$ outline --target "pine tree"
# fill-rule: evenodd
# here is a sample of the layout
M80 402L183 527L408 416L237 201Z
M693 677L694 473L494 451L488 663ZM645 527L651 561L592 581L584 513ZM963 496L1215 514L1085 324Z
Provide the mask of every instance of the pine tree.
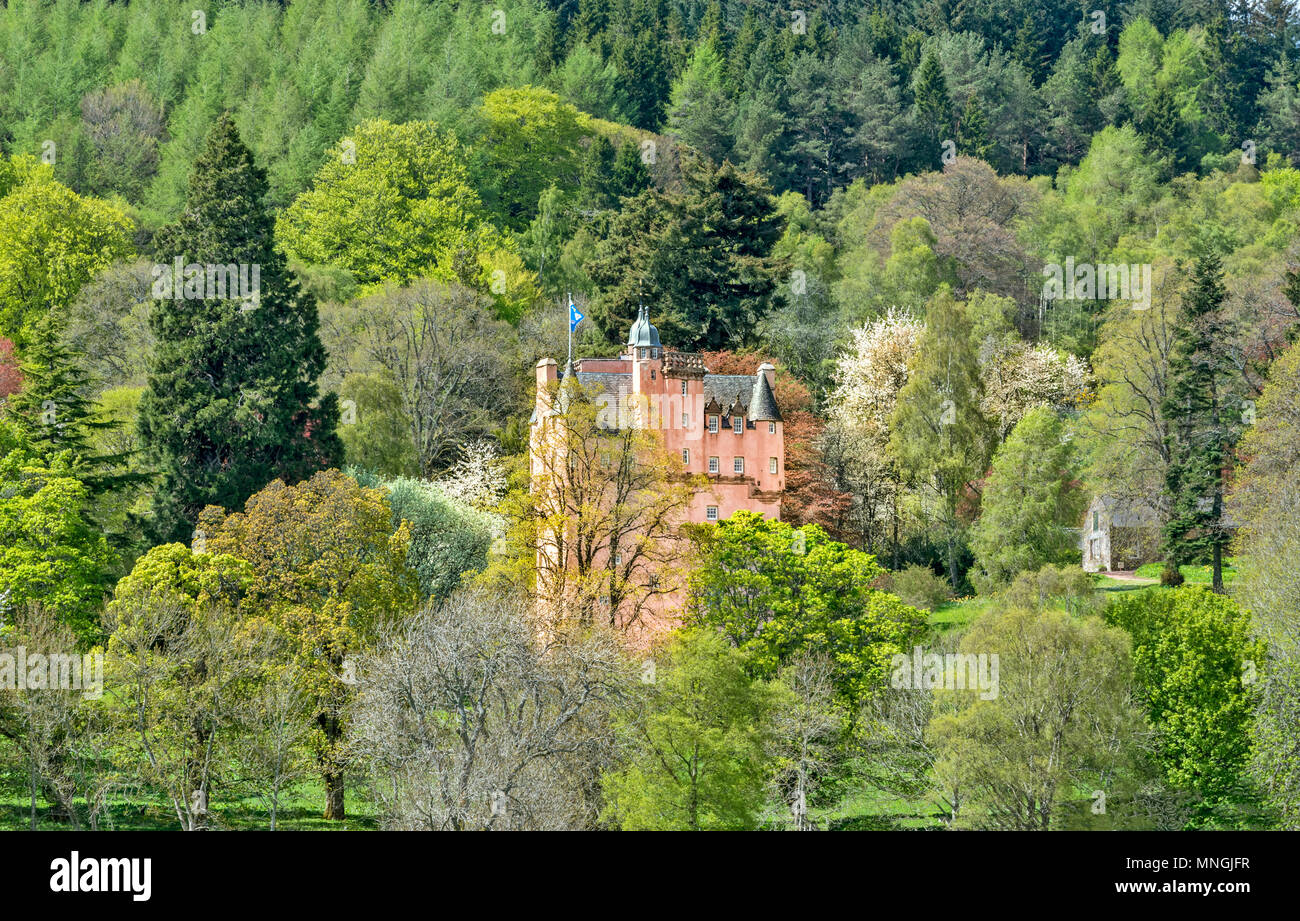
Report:
M987 118L977 96L973 94L967 99L957 130L956 147L961 154L987 161L993 150L993 145L989 136Z
M208 503L236 510L255 492L277 476L292 483L341 460L336 397L330 394L313 407L326 355L317 333L318 321L314 298L301 291L274 242L272 217L264 204L267 188L266 173L255 164L228 114L217 119L191 177L185 211L179 221L158 234L156 250L160 259L201 267L206 278L171 279L182 297L156 283L150 323L158 343L140 408L139 433L161 476L154 511L158 536L174 540L189 536L189 524ZM210 266L238 268L243 278L261 280L245 299L230 297L231 290L213 290Z
M92 400L87 397L89 378L77 356L62 340L59 325L51 312L41 319L21 356L20 366L24 388L12 398L12 407L28 442L34 451L47 460L64 451L70 451L81 458L90 452L93 431L113 425L97 417Z
M1166 492L1171 515L1164 528L1165 552L1173 568L1189 562L1210 562L1213 568L1213 591L1223 592L1222 555L1231 538L1223 523L1226 468L1230 467L1237 434L1229 419L1228 400L1231 389L1228 366L1217 350L1229 338L1220 310L1225 298L1222 267L1218 254L1209 249L1197 259L1189 293L1183 298L1174 334L1169 362L1168 381L1162 412L1168 427Z
M612 143L605 135L597 134L592 138L581 159L579 171L578 205L582 211L595 212L617 207L618 202L613 190L616 152Z
M118 423L104 417L90 397L90 378L85 369L85 358L63 341L61 325L51 312L39 321L21 359L22 389L11 398L11 408L30 449L49 464L62 452L70 452L72 466L91 496L103 493L133 482L141 482L148 477L141 473L122 473L121 468L127 456L97 454L94 443L96 434L121 427Z
M618 148L615 158L613 170L613 180L608 187L609 193L614 196L615 206L620 198L640 194L651 186L651 177L648 167L643 158L640 146L633 142L625 142Z
M925 159L932 163L937 162L940 155L940 143L950 137L954 120L952 103L943 71L937 55L932 51L925 55L916 74L914 84L914 107L916 122L929 141L931 152Z

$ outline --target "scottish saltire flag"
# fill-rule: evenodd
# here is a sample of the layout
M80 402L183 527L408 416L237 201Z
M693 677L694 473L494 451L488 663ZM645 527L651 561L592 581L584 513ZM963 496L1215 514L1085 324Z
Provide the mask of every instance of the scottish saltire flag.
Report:
M570 297L569 304L569 312L570 332L574 331L584 318L584 314L579 311Z

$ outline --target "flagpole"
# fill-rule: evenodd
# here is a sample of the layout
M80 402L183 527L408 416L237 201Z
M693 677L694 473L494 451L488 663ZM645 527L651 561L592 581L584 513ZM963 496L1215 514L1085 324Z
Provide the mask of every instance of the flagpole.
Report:
M567 299L566 306L566 320L568 328L568 362L572 361L573 330L572 313L572 300L571 291L566 294Z

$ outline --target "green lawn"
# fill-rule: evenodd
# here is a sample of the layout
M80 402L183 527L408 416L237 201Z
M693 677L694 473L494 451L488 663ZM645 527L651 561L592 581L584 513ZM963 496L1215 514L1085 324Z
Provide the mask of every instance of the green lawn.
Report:
M277 830L364 830L377 828L377 817L372 805L349 791L346 804L348 818L341 823L322 819L324 796L319 786L308 785L294 795L281 799ZM135 797L116 800L109 816L101 819L101 827L119 830L178 830L179 824L170 806L161 798L155 800ZM269 815L263 802L255 798L249 798L213 803L213 824L217 829L236 830L269 830ZM30 806L26 793L0 793L0 831L30 830ZM42 830L67 829L68 825L54 817L50 804L37 798L37 829Z
M929 616L929 624L936 634L942 634L954 629L963 629L988 608L994 599L986 596L974 596L967 598L955 600L942 605Z
M1187 584L1210 584L1212 580L1212 567L1208 565L1182 565L1180 570ZM1164 566L1164 562L1152 562L1144 565L1135 571L1135 575L1145 578L1159 579ZM1225 558L1223 568L1223 579L1226 584L1232 583L1236 578L1233 558Z

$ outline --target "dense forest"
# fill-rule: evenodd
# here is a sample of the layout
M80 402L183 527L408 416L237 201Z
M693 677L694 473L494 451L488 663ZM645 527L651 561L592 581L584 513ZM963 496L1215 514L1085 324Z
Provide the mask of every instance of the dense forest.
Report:
M244 2L9 0L0 24L0 644L102 654L107 691L8 698L0 664L0 827L239 827L328 821L397 828L1296 828L1300 823L1299 495L1292 478L1300 454L1300 15L1293 2L981 0L773 3L763 0L555 0L484 4L445 0ZM780 522L741 513L711 529L669 528L689 493L654 439L612 436L577 401L565 450L594 470L562 507L538 494L527 455L538 359L566 357L569 299L587 318L573 334L574 358L615 355L643 305L668 347L701 354L711 373L746 374L770 360L784 423L786 482ZM989 700L891 683L891 661L920 650L1003 657L1001 695ZM625 568L564 561L577 616L536 629L545 584L537 535L560 520ZM662 592L660 569L679 580L680 625L651 648L625 643L616 611ZM1110 538L1118 578L1082 570L1097 509L1132 526ZM617 481L600 473L612 451L638 476L611 519L597 509ZM709 753L679 772L663 756L686 737ZM526 729L490 704L508 697L535 709ZM1046 693L1057 724L1023 728Z

